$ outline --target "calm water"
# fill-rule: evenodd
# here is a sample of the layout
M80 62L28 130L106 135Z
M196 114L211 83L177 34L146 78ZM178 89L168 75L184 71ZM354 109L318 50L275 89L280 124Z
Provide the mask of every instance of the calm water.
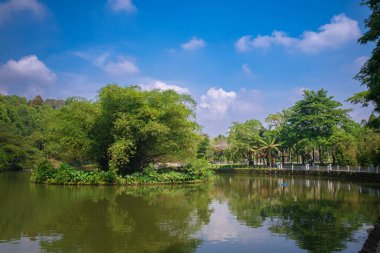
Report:
M216 176L215 182L194 186L158 187L141 187L132 189L123 187L77 187L37 185L28 183L29 173L0 173L0 252L133 252L321 252L358 252L367 236L367 230L380 214L380 185L366 185L343 181L322 180L299 177L262 177L223 175ZM281 186L284 181L287 185Z

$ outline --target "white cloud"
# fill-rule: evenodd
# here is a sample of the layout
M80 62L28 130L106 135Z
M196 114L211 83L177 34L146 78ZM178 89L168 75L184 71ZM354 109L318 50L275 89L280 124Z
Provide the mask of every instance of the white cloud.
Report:
M11 19L13 15L14 15L21 12L28 11L32 13L36 16L39 17L43 17L45 14L45 9L44 5L43 5L36 0L9 0L9 1L2 3L0 3L0 25L7 20Z
M91 62L94 66L99 67L109 74L114 75L125 75L139 74L140 70L133 60L131 60L123 56L112 57L111 53L106 51L101 53L97 52L83 52L77 51L72 54L87 61Z
M201 100L199 104L199 109L203 116L212 120L219 119L225 119L228 113L228 110L231 105L236 99L237 95L234 91L227 92L221 88L218 89L214 88L210 88L205 95L201 95Z
M336 48L343 45L348 42L356 40L362 34L356 20L351 19L344 14L340 14L333 17L330 23L321 26L317 32L311 31L305 31L299 38L291 37L283 31L275 31L270 35L259 35L254 38L250 35L245 35L235 42L235 48L241 52L246 52L256 48L268 48L277 45L295 49L305 52L313 53L330 48Z
M263 94L258 90L252 90L242 89L236 92L234 91L226 91L221 88L210 88L205 94L201 96L197 109L197 120L204 128L205 132L214 136L220 133L225 133L230 125L232 121L244 121L248 119L257 118L264 112L263 101Z
M236 41L234 45L237 50L241 52L246 52L251 50L252 42L252 36L250 35L246 35L244 36L243 36Z
M254 78L255 76L253 72L249 66L249 65L245 63L245 64L242 65L242 69L244 74L248 77L250 78Z
M196 50L200 48L202 48L206 46L206 42L202 39L199 39L195 36L193 36L189 41L181 45L184 50L188 50L191 51Z
M190 94L190 91L186 88L179 86L171 84L168 84L164 82L157 80L150 80L152 81L148 81L148 83L139 84L139 85L142 89L149 90L157 89L162 90L173 90L181 94Z
M115 62L108 62L108 63L104 65L104 69L110 74L116 75L125 74L135 74L139 73L140 70L139 69L132 61L125 59L122 58Z
M0 66L0 88L10 93L15 93L26 95L34 95L38 94L43 93L45 86L53 83L56 79L56 74L50 70L47 66L34 55L29 55L31 56L26 56L17 61L18 60L9 60L7 63Z
M108 0L108 2L107 2L111 9L115 12L119 12L123 11L129 13L133 13L137 11L137 9L133 3L132 4L132 0Z

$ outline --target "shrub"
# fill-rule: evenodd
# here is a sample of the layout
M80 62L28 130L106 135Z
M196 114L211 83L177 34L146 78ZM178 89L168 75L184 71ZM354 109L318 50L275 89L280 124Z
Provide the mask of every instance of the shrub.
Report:
M202 180L208 178L213 175L213 172L209 170L207 161L203 160L195 160L188 163L183 171L158 171L152 163L142 171L129 175L123 177L117 174L115 170L103 171L98 170L86 171L76 169L68 164L62 163L56 169L48 162L41 163L34 169L31 178L31 182L54 184L96 184L100 185L107 184L127 184L132 185L158 183L178 183Z
M207 178L213 175L214 173L210 168L212 167L211 166L207 160L203 159L194 159L196 160L192 160L185 164L184 169L184 171L196 179L201 178Z

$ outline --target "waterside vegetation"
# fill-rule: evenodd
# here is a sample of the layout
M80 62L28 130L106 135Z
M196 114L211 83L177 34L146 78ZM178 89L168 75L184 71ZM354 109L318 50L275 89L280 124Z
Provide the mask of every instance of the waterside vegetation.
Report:
M111 83L100 90L97 100L91 101L78 97L69 98L65 101L44 100L39 96L32 100L16 96L0 96L0 107L1 127L0 138L5 144L0 147L0 169L33 169L32 181L39 183L64 184L130 184L194 182L211 178L212 173L210 164L245 164L249 166L275 166L275 164L330 164L346 166L378 166L380 162L380 134L365 121L358 123L351 119L346 109L323 89L318 91L305 91L302 99L293 106L278 113L269 115L265 120L265 124L255 119L241 123L233 122L227 134L212 138L202 133L201 128L195 121L195 101L188 95L183 95L171 90L167 91L154 90L145 91L136 86L122 87Z

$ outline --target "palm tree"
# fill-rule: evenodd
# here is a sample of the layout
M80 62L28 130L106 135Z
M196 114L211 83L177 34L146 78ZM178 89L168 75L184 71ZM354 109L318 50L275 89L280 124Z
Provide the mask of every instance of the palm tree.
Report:
M276 138L273 138L267 135L265 139L260 138L259 141L261 144L262 146L257 150L262 150L266 152L268 160L267 159L267 164L272 166L273 162L272 158L272 154L275 152L280 152L279 148L280 144L276 143Z

